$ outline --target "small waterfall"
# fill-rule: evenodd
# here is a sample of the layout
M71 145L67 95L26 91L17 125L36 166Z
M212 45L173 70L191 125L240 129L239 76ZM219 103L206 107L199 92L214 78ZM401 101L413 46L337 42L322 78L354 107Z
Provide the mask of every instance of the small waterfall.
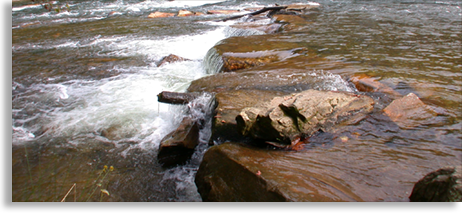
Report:
M203 61L204 67L207 74L212 74L219 73L224 65L224 63L221 57L221 56L213 46L207 53ZM219 41L216 45L220 44L220 42Z
M219 73L224 65L221 56L213 46L207 53L205 57L204 58L204 67L206 71L207 74L212 74ZM224 33L226 38L233 37L238 37L256 35L262 35L266 34L265 32L257 29L249 28L242 28L230 26L229 26L224 29ZM223 41L223 39L215 44L215 46L220 45Z
M226 37L236 37L245 36L258 35L262 35L266 34L265 32L257 29L249 28L242 28L230 26L231 27L226 28L224 34L225 32Z

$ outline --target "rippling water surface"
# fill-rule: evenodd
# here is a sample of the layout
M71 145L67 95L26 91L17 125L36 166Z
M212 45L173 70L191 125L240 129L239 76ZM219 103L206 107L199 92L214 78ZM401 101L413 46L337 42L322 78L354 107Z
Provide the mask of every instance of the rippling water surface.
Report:
M208 132L202 131L202 144L188 165L167 170L162 169L155 159L160 140L177 126L187 108L157 103L157 94L162 91L185 91L191 81L206 75L203 60L208 50L218 41L232 35L228 26L235 22L218 23L211 21L225 17L221 15L159 19L147 19L148 14L155 11L176 12L181 9L203 12L212 9L239 9L250 7L292 3L297 1L171 1L152 0L58 1L62 6L67 2L71 10L67 12L50 12L25 0L13 1L12 44L12 85L13 201L60 201L75 182L77 192L67 200L114 201L200 201L194 182L194 176L206 146ZM460 164L462 155L462 75L461 71L462 5L460 1L362 1L348 0L318 2L323 6L309 15L313 23L296 32L288 34L286 38L297 37L301 45L316 52L319 56L348 64L348 69L330 71L346 79L352 70L375 77L402 94L415 93L427 104L441 112L440 116L417 128L406 130L383 125L380 117L371 118L358 132L366 138L356 146L360 149L368 143L385 144L388 149L375 153L371 162L381 162L381 153L393 153L397 161L410 160L399 164L417 164L419 176L425 171L448 165ZM156 63L167 54L174 54L191 60L157 67ZM102 172L105 165L114 166L115 170ZM110 196L98 191L102 188L106 189Z

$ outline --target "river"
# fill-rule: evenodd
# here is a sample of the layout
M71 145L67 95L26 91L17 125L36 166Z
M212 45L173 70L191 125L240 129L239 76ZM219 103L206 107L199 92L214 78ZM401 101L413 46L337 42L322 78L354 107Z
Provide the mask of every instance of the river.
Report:
M157 164L156 155L160 140L178 125L187 108L158 103L156 95L162 91L186 91L191 81L207 75L204 60L208 50L221 40L234 34L228 27L237 21L213 22L227 15L213 15L151 19L146 17L153 11L174 12L183 9L199 12L215 9L234 9L300 2L295 0L247 1L238 0L180 1L146 0L58 1L57 6L69 5L70 11L50 12L39 5L24 1L13 1L12 17L12 105L13 201L59 201L69 192L68 201L202 201L193 181L203 154L207 148L208 133L201 133L202 142L188 165L165 170ZM393 149L403 149L396 159L405 159L415 156L413 149L418 146L422 152L418 156L426 160L431 160L443 166L462 162L462 62L461 44L462 32L462 3L458 1L394 0L392 1L320 0L321 7L313 16L313 23L300 34L305 40L303 44L323 57L349 64L360 72L376 76L402 94L415 93L427 104L445 114L417 129L403 130L397 137L385 132L371 132L368 137L378 138ZM157 61L171 53L191 60L159 66Z

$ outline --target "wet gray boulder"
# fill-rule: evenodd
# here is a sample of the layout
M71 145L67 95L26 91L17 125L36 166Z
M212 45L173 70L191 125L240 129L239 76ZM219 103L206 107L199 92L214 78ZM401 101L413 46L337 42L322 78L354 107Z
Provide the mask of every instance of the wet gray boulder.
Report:
M462 166L458 166L454 167L446 167L435 171L428 174L423 178L416 183L409 198L411 202L462 202Z
M343 123L349 123L363 119L366 115L372 111L374 103L371 97L345 92L323 91L313 90L309 90L281 97L275 97L263 107L252 107L243 109L236 118L238 128L242 135L264 140L286 144L290 144L294 139L302 137L308 137L320 130L326 132L331 131L334 126Z

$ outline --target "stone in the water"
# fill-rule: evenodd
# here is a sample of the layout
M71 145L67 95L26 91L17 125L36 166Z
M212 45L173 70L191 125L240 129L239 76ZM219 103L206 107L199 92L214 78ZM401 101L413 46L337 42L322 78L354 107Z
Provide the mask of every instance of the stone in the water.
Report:
M394 97L401 97L402 95L388 86L380 82L372 77L362 74L357 74L349 78L349 81L351 81L359 91L366 92L380 92L388 94Z
M395 100L383 110L386 115L395 123L402 128L412 128L418 126L423 122L425 122L438 115L437 113L425 104L413 93L409 93L409 94L399 99Z
M420 180L415 184L412 192L409 198L411 202L462 202L462 166L458 166L454 167L446 167L430 173Z
M208 9L207 14L231 14L241 12L238 10L209 10Z
M158 160L162 165L162 166L167 168L173 166L185 164L191 157L194 152L195 147L199 144L199 128L198 123L189 117L185 117L178 128L174 131L169 134L165 137L161 141L158 154Z
M179 62L184 61L189 61L191 60L172 54L171 54L167 56L162 58L157 64L158 68L159 67L167 63Z
M196 13L186 10L183 9L179 11L177 15L177 16L181 17L192 16L196 15L194 14Z
M148 18L159 18L172 17L176 15L173 13L169 13L161 12L155 11L157 12L151 13L148 15Z

